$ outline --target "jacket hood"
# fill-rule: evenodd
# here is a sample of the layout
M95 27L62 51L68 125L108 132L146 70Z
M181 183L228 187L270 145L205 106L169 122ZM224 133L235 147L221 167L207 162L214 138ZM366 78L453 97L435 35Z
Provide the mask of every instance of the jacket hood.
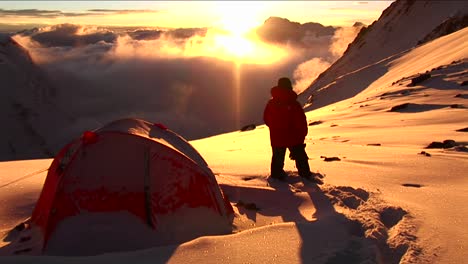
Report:
M283 88L276 86L271 89L271 94L274 100L275 99L281 101L296 101L297 98L297 94L292 90Z

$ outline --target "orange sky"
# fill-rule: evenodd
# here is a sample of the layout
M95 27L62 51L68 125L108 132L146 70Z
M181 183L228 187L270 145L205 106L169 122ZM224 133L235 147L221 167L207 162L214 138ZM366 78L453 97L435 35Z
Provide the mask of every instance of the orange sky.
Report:
M109 1L0 1L0 17L4 17L0 23L11 24L50 24L69 23L94 25L135 26L183 27L198 27L229 26L235 24L244 27L259 25L270 16L277 16L301 23L310 22L318 22L325 25L348 26L357 21L369 24L378 18L383 10L390 5L392 1L238 1Z

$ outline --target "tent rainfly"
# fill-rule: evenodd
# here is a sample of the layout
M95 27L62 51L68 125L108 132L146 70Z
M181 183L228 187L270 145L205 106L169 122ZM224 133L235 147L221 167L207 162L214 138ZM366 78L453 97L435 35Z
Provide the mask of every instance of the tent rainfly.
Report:
M41 193L30 219L14 229L21 234L4 249L13 254L80 255L94 255L108 252L125 251L184 242L203 235L227 234L231 232L233 215L233 210L228 200L224 197L212 172L200 154L184 139L160 124L153 124L139 119L122 119L111 123L95 131L87 131L79 138L66 145L55 157L50 167Z

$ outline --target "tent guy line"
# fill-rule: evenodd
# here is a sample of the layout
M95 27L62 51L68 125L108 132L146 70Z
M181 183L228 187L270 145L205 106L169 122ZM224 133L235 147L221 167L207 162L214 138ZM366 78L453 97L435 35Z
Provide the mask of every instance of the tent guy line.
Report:
M15 183L16 183L22 180L29 178L33 176L38 175L49 170L49 168L45 168L40 170L39 170L26 175L12 181L0 186L0 188L3 188Z

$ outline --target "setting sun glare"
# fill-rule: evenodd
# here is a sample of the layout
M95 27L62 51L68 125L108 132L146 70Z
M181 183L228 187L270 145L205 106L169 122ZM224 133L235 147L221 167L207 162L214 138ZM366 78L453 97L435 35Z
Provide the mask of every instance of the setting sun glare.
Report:
M233 60L237 63L245 63L268 64L280 59L283 53L280 49L266 44L259 41L253 33L254 29L263 23L262 11L265 7L266 2L243 2L228 1L224 2L218 2L214 3L213 9L219 17L214 26L218 29L214 36L214 44L220 57Z
M280 60L285 56L287 52L283 48L265 43L252 36L236 35L224 32L217 32L213 34L213 43L210 49L210 54L222 59L231 60L237 63L262 64L271 64Z
M218 27L231 33L230 34L239 36L247 34L251 30L256 27L262 24L261 12L264 7L265 3L263 2L243 2L228 1L224 2L216 2L214 7L215 13L219 15L218 21L214 25Z
M241 58L246 56L251 55L255 47L254 46L255 44L249 40L245 38L233 35L228 35L224 36L220 35L215 37L215 43L225 48L226 52L230 53L236 57Z

